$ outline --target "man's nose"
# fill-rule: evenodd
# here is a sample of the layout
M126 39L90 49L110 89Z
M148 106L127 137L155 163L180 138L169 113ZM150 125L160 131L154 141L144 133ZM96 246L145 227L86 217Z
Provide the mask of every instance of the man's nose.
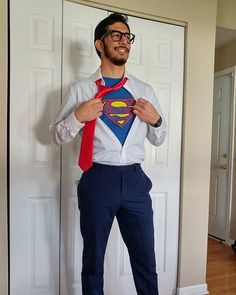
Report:
M124 35L122 35L120 41L122 43L128 44L128 41L126 36Z

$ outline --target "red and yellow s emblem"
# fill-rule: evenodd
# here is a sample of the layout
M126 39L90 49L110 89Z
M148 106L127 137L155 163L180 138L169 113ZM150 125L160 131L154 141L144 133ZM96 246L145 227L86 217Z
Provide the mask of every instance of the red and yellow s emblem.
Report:
M135 101L132 97L132 99L121 99L118 98L114 99L104 99L103 102L103 112L109 119L120 127L122 128L123 127L134 117L133 108Z

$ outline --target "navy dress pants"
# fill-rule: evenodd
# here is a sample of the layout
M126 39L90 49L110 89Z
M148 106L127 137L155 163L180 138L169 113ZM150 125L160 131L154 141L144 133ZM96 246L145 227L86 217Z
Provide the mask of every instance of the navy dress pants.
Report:
M150 179L146 176L139 164L123 166L111 166L94 163L91 169L83 173L77 189L80 214L80 223L84 246L83 250L82 267L82 285L83 295L104 295L103 282L104 258L107 242L114 217L118 218L117 219L122 237L127 247L130 259L135 286L138 295L158 295L157 278L154 247L153 211L149 192L152 186ZM129 289L127 293L122 295L129 295Z

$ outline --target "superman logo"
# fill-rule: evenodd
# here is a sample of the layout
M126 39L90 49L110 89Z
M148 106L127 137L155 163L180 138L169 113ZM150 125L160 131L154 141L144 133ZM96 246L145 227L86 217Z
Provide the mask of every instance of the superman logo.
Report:
M117 99L106 99L102 101L103 103L103 113L113 122L117 125L122 128L123 127L134 117L133 108L135 101L132 97L132 99L115 98Z

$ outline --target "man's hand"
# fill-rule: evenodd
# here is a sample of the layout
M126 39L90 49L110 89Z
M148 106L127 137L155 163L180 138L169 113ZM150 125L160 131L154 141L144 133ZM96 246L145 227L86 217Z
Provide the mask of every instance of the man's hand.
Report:
M133 112L143 121L149 124L156 124L156 122L160 119L160 115L159 114L154 107L150 102L142 98L139 98L133 108L134 110Z
M102 115L103 105L101 99L98 99L94 98L96 99L91 99L87 101L80 104L80 106L75 109L74 112L76 119L81 123L94 120Z

